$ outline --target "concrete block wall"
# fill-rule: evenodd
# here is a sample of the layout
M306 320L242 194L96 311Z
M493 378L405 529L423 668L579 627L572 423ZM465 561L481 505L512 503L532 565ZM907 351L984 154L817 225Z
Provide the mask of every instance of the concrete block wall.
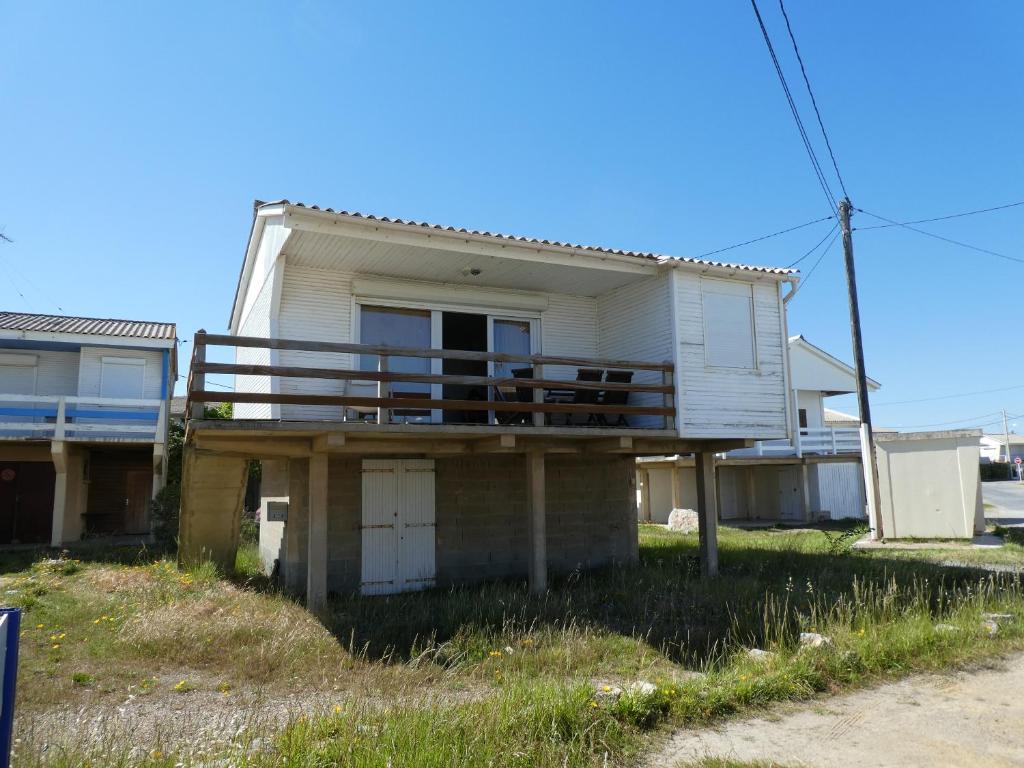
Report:
M436 510L436 558L439 584L476 581L526 574L529 548L525 457L517 454L438 459L435 464Z
M521 453L443 458L435 460L436 559L438 584L468 583L507 577L527 577L529 552L526 463ZM635 562L638 555L635 503L635 464L631 457L613 455L588 457L549 455L546 460L547 545L549 573L558 574L574 570ZM331 456L328 465L328 590L338 592L358 590L361 572L361 458ZM282 531L268 531L268 545L277 538L285 587L298 594L305 591L308 526L308 460L300 459L288 462L289 514Z
M332 591L353 591L359 588L361 573L361 458L331 457L328 463L328 589Z

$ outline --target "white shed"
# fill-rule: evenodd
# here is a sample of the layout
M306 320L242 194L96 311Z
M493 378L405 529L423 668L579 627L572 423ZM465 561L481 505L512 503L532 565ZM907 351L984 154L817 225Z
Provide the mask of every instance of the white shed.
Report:
M881 502L882 534L884 538L969 538L986 530L980 482L979 457L980 430L952 430L935 432L881 434L874 436Z

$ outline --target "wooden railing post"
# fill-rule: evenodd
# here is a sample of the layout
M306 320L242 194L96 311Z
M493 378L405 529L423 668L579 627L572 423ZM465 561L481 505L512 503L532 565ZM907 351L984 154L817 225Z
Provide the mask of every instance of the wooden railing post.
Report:
M545 413L539 410L532 413L532 422L534 426L545 426ZM534 404L543 404L544 400L544 388L534 388L532 391L532 399ZM544 366L541 364L535 364L533 368L533 377L536 379L544 379Z
M670 430L675 429L676 421L674 413L676 399L674 390L674 369L668 369L663 371L662 377L663 385L673 387L672 391L663 393L663 403L664 407L673 409L673 414L665 415L665 428Z
M204 329L200 329L195 333L192 354L192 366L190 371L188 396L193 393L205 391L205 373L196 371L196 363L206 363L206 333ZM189 417L193 419L203 419L205 412L205 402L192 402Z
M391 386L389 381L380 380L378 383L378 390L377 397L382 400L391 398ZM377 413L377 425L384 426L388 424L390 420L390 409L382 406L378 406ZM378 357L378 373L386 373L389 369L389 363L388 356L381 353Z

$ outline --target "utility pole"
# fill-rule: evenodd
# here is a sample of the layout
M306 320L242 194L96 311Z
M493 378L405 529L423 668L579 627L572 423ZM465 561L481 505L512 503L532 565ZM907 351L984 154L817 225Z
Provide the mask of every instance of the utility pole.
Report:
M862 458L872 538L879 539L883 536L882 523L880 515L880 504L867 383L864 360L860 316L853 254L852 231L850 223L851 203L847 197L839 202L838 212L842 235L849 300L850 317L861 431Z

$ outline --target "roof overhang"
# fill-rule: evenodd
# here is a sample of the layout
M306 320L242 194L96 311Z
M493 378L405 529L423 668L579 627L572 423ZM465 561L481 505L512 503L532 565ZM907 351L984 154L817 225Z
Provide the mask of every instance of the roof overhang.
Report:
M808 341L800 334L787 339L791 354L794 348L798 348L806 352L822 364L856 381L856 372L852 367ZM821 391L824 396L829 396L845 394L850 394L856 392L856 383L850 388L815 389L814 391ZM881 384L868 376L867 381L868 390L872 392L880 389ZM809 389L805 387L800 387L794 382L794 388L801 389Z
M228 325L234 329L241 322L242 298L251 276L266 220L281 216L287 235L280 252L296 244L294 235L334 236L455 254L467 258L492 258L518 261L543 267L559 266L589 270L597 270L641 277L674 269L750 281L797 282L794 270L750 266L603 248L467 230L316 208L281 201L272 203L257 203Z

